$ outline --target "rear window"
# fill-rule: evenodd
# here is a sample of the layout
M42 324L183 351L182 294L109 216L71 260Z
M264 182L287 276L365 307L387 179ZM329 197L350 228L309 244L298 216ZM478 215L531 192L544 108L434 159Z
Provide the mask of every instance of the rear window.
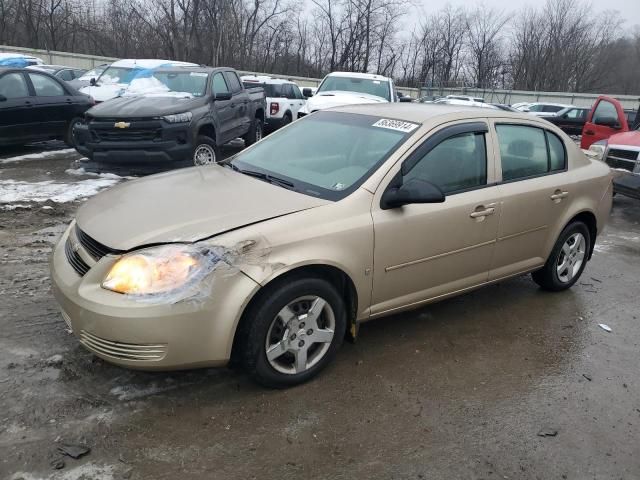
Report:
M256 82L249 82L245 81L243 84L245 89L258 88L263 88L265 92L266 97L282 97L282 84L268 84Z

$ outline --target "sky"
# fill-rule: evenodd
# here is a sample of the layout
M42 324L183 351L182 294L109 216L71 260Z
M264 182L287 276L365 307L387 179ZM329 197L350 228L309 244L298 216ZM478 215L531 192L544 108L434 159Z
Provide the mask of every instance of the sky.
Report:
M443 7L448 3L454 6L464 6L468 8L472 8L477 4L483 4L487 7L502 10L506 12L517 10L525 6L541 7L545 0L484 0L480 1L468 0L418 0L418 4L423 4L425 12L436 11ZM625 21L624 28L629 29L636 25L640 25L640 0L591 0L591 4L594 11L599 12L607 10L617 10Z

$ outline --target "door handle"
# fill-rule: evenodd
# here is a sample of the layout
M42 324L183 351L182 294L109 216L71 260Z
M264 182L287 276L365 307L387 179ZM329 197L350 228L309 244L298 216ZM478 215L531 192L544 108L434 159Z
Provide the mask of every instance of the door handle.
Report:
M493 203L485 206L483 205L478 206L469 216L474 219L479 218L483 218L487 216L491 215L495 213L495 203Z
M556 190L550 197L553 201L557 203L568 196L569 192L566 191Z
M594 135L595 133L594 131L590 130L585 130L584 133L586 135Z

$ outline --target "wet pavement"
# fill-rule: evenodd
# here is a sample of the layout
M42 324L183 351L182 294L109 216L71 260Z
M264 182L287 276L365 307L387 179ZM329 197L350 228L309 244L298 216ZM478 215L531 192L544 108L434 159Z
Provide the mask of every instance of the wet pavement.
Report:
M611 221L580 281L569 292L544 293L525 275L417 311L364 324L356 345L345 343L334 364L311 383L285 391L265 390L251 383L243 373L222 369L147 374L114 367L90 355L65 330L49 286L47 260L51 247L82 201L80 197L67 201L0 203L0 457L0 478L22 479L175 479L363 478L400 479L639 479L640 469L640 202L616 196ZM74 184L110 178L79 174L78 156L58 146L60 152L43 157L0 163L0 193L12 182ZM86 444L92 450L77 460L64 456L64 469L54 469L62 444ZM40 152L2 154L2 158Z

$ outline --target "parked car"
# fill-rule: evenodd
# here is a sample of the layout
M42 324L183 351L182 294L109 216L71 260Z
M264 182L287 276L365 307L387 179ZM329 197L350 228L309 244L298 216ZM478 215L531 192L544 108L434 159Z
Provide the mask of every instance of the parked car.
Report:
M625 110L620 102L614 98L606 96L599 96L589 113L582 132L581 144L581 148L588 149L593 143L606 140L614 134L626 132L636 129L640 124L640 110Z
M196 67L197 65L192 63L167 60L149 59L123 59L115 62L108 66L96 80L89 85L80 89L81 92L91 96L98 103L121 96L127 91L129 86L134 79L142 77L147 77L150 71L161 67L180 66L189 66Z
M472 102L481 103L486 103L484 99L485 98L460 95L448 95L444 98L452 100L459 100Z
M78 78L82 76L87 70L76 68L57 65L35 65L26 67L26 68L39 71L44 71L62 80L67 82Z
M512 107L519 111L523 111L531 105L533 104L530 102L517 102L519 103L512 104L511 107Z
M445 97L436 100L430 103L438 104L442 104L463 106L478 107L482 108L497 109L497 107L487 103L483 102L479 102L471 97L467 99Z
M204 165L221 161L219 148L237 137L243 137L248 145L260 140L262 136L266 104L263 89L244 90L236 72L232 68L186 67L166 67L152 70L147 77L141 77L131 83L130 88L134 90L139 87L149 93L119 98L97 105L86 113L85 122L75 127L74 134L77 150L95 163L101 165L125 166L136 171L155 171L191 165Z
M79 89L89 86L92 80L95 82L96 80L104 71L110 64L102 64L92 69L87 71L81 76L75 79L67 82L74 88Z
M519 112L521 112L519 110L511 106L505 104L495 103L490 103L490 105L501 110L518 113Z
M526 112L539 117L547 117L556 115L560 111L566 108L574 107L572 105L560 104L552 103L533 103L525 107L521 107L522 111Z
M557 112L557 114L553 116L545 117L546 120L556 125L569 135L581 135L588 114L591 109L584 107L568 107Z
M45 72L32 71L27 69L0 67L0 145L19 145L31 142L60 138L70 145L73 145L72 130L74 125L81 121L83 115L93 104L93 99L78 92L59 79Z
M82 345L106 361L140 369L169 369L225 365L231 357L262 384L281 387L297 384L313 377L333 359L347 332L354 337L361 322L418 307L526 272L544 289L558 291L570 288L583 272L611 209L611 173L603 162L588 159L560 129L532 116L478 108L390 103L341 107L307 116L234 156L226 165L189 169L123 183L86 201L54 250L51 263L52 290L61 306L65 320Z
M614 193L620 193L633 198L640 199L640 110L624 109L619 101L613 98L603 96L598 98L593 108L589 113L588 120L584 128L581 146L594 152L596 158L604 160L611 168L616 170L617 174L614 180Z
M325 77L318 88L316 93L312 96L311 88L304 88L303 93L306 97L310 97L305 105L298 111L298 118L320 110L338 106L347 105L373 103L385 103L397 101L394 85L392 79L378 75L362 73L342 72L333 72Z
M277 79L267 76L253 76L242 76L241 79L245 88L250 89L258 87L263 88L266 96L266 102L267 106L265 120L265 130L269 132L273 131L292 122L297 116L298 111L306 102L306 97L303 96L297 84L287 80Z
M17 53L0 52L0 67L8 67L23 68L32 65L40 65L44 64L42 59L34 56Z

